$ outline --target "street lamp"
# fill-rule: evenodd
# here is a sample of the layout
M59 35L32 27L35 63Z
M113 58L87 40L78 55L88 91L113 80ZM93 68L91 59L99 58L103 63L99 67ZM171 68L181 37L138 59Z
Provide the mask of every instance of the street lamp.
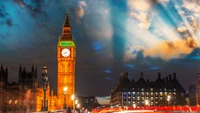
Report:
M48 84L48 80L47 71L47 66L45 65L43 66L42 75L43 85L44 95L44 99L42 103L43 103L42 106L42 111L48 111L48 101L46 99L46 92Z
M68 88L66 87L63 88L64 94L64 109L67 109L66 102L66 93Z
M167 96L168 105L169 107L169 104L171 97L170 95Z
M77 108L81 107L80 106L80 104L77 104Z
M75 101L75 97L74 93L71 97L71 99L73 102L73 112L75 112L75 104L74 99Z

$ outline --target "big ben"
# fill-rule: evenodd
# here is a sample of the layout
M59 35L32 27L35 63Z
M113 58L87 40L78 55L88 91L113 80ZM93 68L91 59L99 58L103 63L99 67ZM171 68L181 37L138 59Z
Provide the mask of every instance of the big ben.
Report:
M59 39L57 47L57 53L58 71L57 88L58 103L57 103L59 108L63 108L64 101L66 101L67 106L69 106L71 107L73 102L71 100L71 94L72 96L75 92L75 70L76 52L76 47L71 33L71 29L68 16L68 11L66 15L66 20L63 26L62 32L62 36L59 37ZM66 94L65 95L63 89L66 88L67 88ZM66 98L65 100L63 99Z

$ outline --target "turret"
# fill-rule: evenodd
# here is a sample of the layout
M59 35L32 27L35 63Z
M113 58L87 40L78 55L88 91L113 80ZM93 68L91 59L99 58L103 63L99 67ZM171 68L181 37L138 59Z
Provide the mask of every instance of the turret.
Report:
M32 63L32 67L31 71L34 72L34 65Z
M35 67L35 72L34 70L35 74L34 72L34 77L37 81L37 67Z
M19 67L19 72L23 71L22 70L21 63Z
M161 77L161 73L159 71L158 76L158 77L156 81L157 82L161 82L162 81Z
M3 64L1 64L1 71L3 71Z

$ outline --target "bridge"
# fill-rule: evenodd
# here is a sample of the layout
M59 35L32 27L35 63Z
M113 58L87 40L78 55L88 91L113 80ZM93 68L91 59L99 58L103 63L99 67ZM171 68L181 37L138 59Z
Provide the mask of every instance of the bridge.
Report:
M93 109L91 113L134 113L132 112L147 113L153 112L158 113L183 113L190 112L195 113L200 112L200 107L192 106L146 106L130 107L132 106L124 107L126 106L122 107L121 106L117 107L99 107L95 109Z

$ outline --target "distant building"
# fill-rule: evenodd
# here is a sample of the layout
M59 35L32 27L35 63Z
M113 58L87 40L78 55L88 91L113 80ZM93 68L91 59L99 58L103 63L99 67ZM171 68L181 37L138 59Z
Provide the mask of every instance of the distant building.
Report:
M185 104L185 100L184 96L186 92L185 91L184 89L176 78L176 73L173 73L173 79L171 75L170 75L165 78L161 78L161 74L159 73L158 72L158 77L156 81L152 82L143 78L143 73L141 73L141 76L139 80L138 81L130 80L128 77L128 73L124 73L126 74L121 74L118 85L114 88L112 90L110 96L111 100L110 104L112 105L110 106L147 106L145 105L152 106L163 106L170 105L168 106L177 105L183 105Z
M196 98L196 85L190 85L189 88L189 104L192 106L196 106L197 105Z
M17 111L22 112L26 112L28 108L29 111L34 110L35 110L36 106L35 106L37 101L35 99L37 98L33 98L36 96L36 91L38 86L37 77L37 68L34 68L34 66L32 66L32 69L29 73L24 67L23 70L20 64L19 71L19 80L16 84L16 82L8 83L8 69L3 67L3 65L1 65L0 74L0 111L5 112Z
M95 96L80 96L79 95L78 100L81 105L81 109L80 107L81 110L83 108L89 110L87 111L91 111L91 110L100 106L101 106L98 102Z
M190 85L189 88L189 95L190 105L193 106L199 106L200 104L200 73L197 74L197 79L196 84Z

